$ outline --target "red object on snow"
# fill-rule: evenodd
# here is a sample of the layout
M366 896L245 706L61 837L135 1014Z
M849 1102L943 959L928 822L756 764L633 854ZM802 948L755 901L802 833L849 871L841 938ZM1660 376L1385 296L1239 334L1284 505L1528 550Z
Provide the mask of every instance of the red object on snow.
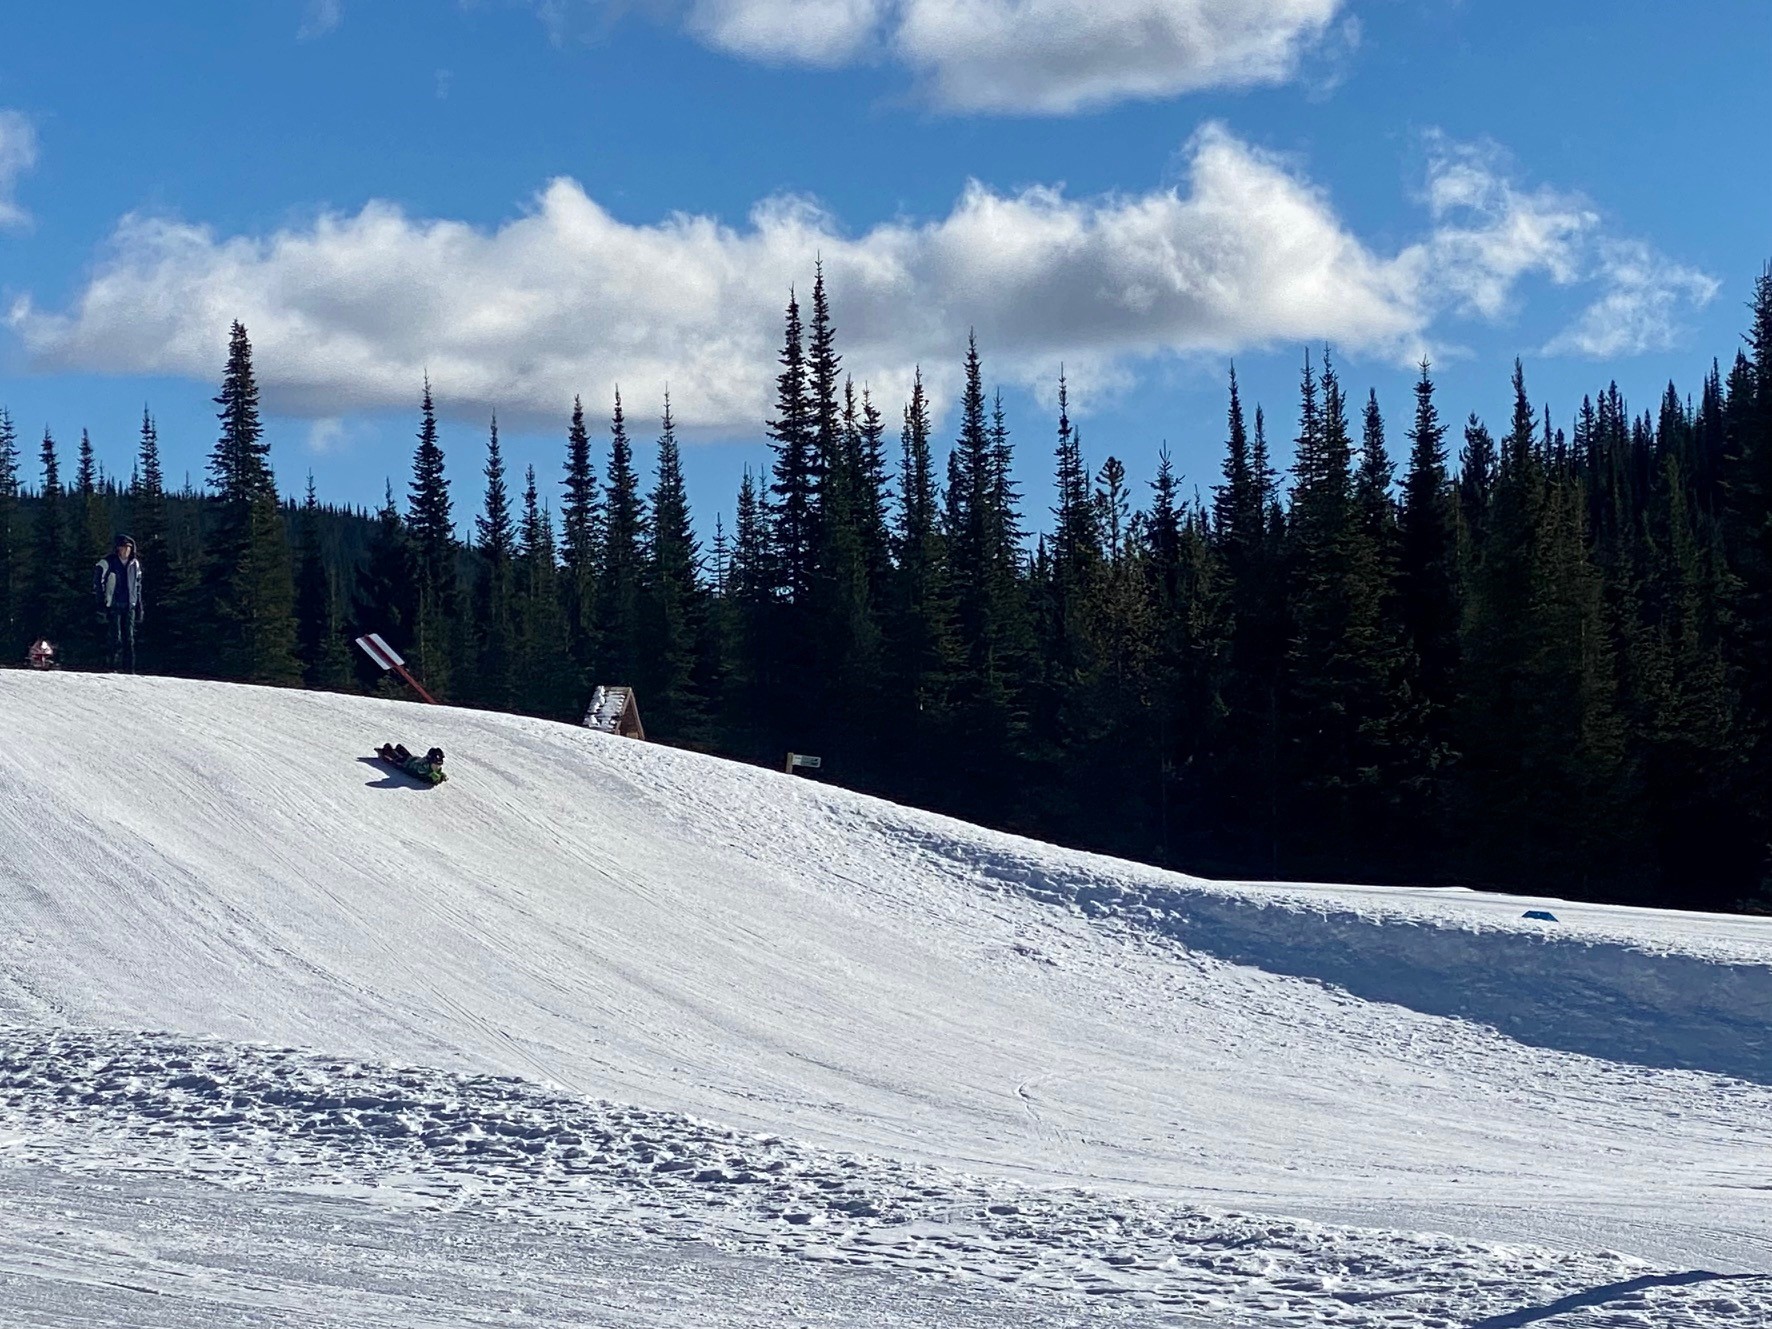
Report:
M27 663L31 668L40 669L55 668L55 647L45 639L40 638L32 643L27 654Z

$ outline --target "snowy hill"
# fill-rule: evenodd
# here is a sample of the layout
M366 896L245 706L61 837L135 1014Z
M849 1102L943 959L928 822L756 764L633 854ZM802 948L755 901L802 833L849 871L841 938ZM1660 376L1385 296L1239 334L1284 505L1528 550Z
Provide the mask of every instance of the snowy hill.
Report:
M1458 892L1216 884L1016 839L779 774L537 721L400 703L167 680L0 672L0 1280L41 1323L250 1323L481 1323L500 1307L499 1268L529 1251L521 1324L770 1323L785 1288L809 1324L1026 1324L1130 1313L1166 1323L1540 1323L1624 1323L1763 1324L1772 1318L1772 921L1601 908ZM359 758L385 739L449 751L450 783L423 790ZM587 1290L558 1234L629 1270L621 1292ZM265 1213L254 1256L222 1256L192 1233ZM425 1289L422 1316L391 1287L395 1267ZM439 1239L462 1253L445 1267L428 1261Z

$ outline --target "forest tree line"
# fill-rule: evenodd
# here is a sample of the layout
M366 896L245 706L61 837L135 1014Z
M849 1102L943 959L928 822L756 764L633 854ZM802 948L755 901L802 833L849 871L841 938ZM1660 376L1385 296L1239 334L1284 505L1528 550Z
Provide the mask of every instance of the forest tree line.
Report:
M140 654L145 670L358 692L389 687L348 641L378 630L444 701L576 721L595 682L635 685L651 738L774 765L788 749L822 754L827 776L853 787L1037 836L1215 875L1478 885L1695 908L1768 907L1772 803L1772 269L1757 280L1745 345L1690 397L1671 384L1652 411L1631 412L1614 384L1584 400L1566 428L1533 403L1516 361L1511 416L1497 433L1475 416L1449 421L1424 362L1404 421L1387 422L1374 395L1349 393L1329 351L1304 359L1289 478L1271 465L1268 420L1229 380L1222 479L1207 498L1186 498L1165 452L1144 484L1116 457L1087 462L1059 381L1050 530L1031 540L1003 410L969 341L956 438L938 446L921 380L891 418L844 370L821 273L806 312L790 297L775 383L770 466L742 482L732 528L697 537L667 398L652 474L640 475L619 394L602 450L574 402L555 509L553 478L509 475L492 421L471 509L447 476L428 383L408 492L371 515L277 497L246 329L233 327L206 490L167 491L151 415L128 483L100 477L84 434L71 475L46 431L28 489L26 445L0 410L0 643L9 661L46 633L76 667L103 661L89 572L118 528L135 535L149 598Z

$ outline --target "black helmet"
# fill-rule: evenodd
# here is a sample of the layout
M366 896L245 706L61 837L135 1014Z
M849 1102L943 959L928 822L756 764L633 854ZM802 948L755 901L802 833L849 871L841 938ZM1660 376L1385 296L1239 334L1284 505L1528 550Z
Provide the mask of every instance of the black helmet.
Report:
M426 761L433 765L440 765L444 760L445 755L442 749L438 747L434 747L426 753Z
M113 550L127 545L133 548L135 545L134 538L126 533L119 532L114 536L113 545Z

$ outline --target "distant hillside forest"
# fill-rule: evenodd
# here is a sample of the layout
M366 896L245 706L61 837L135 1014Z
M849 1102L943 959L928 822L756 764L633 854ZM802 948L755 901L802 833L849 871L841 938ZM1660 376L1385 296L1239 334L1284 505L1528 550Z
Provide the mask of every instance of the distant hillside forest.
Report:
M1114 456L1087 465L1059 383L1051 532L1030 542L1002 411L970 343L956 440L942 461L921 383L891 417L844 373L821 274L808 311L787 305L767 474L745 476L732 529L697 540L667 402L654 475L637 475L619 398L602 458L574 402L561 477L508 476L493 421L473 495L448 481L427 385L409 494L370 516L277 499L246 329L233 327L206 492L167 493L151 417L128 486L100 481L84 441L70 479L46 435L30 491L17 431L0 415L0 638L8 661L46 633L76 668L103 664L89 571L119 526L138 538L149 596L141 650L144 670L357 692L387 689L348 639L379 630L442 700L576 721L595 682L634 684L653 739L773 765L790 749L824 757L824 776L848 786L1048 839L1217 876L1466 884L1688 908L1767 907L1772 817L1772 269L1756 282L1745 348L1688 394L1671 384L1652 410L1633 414L1613 384L1561 424L1535 408L1517 362L1511 419L1448 425L1424 362L1406 421L1386 423L1375 396L1347 390L1328 350L1303 362L1290 476L1270 465L1269 422L1229 384L1223 477L1208 502L1185 500L1165 454L1143 484Z

